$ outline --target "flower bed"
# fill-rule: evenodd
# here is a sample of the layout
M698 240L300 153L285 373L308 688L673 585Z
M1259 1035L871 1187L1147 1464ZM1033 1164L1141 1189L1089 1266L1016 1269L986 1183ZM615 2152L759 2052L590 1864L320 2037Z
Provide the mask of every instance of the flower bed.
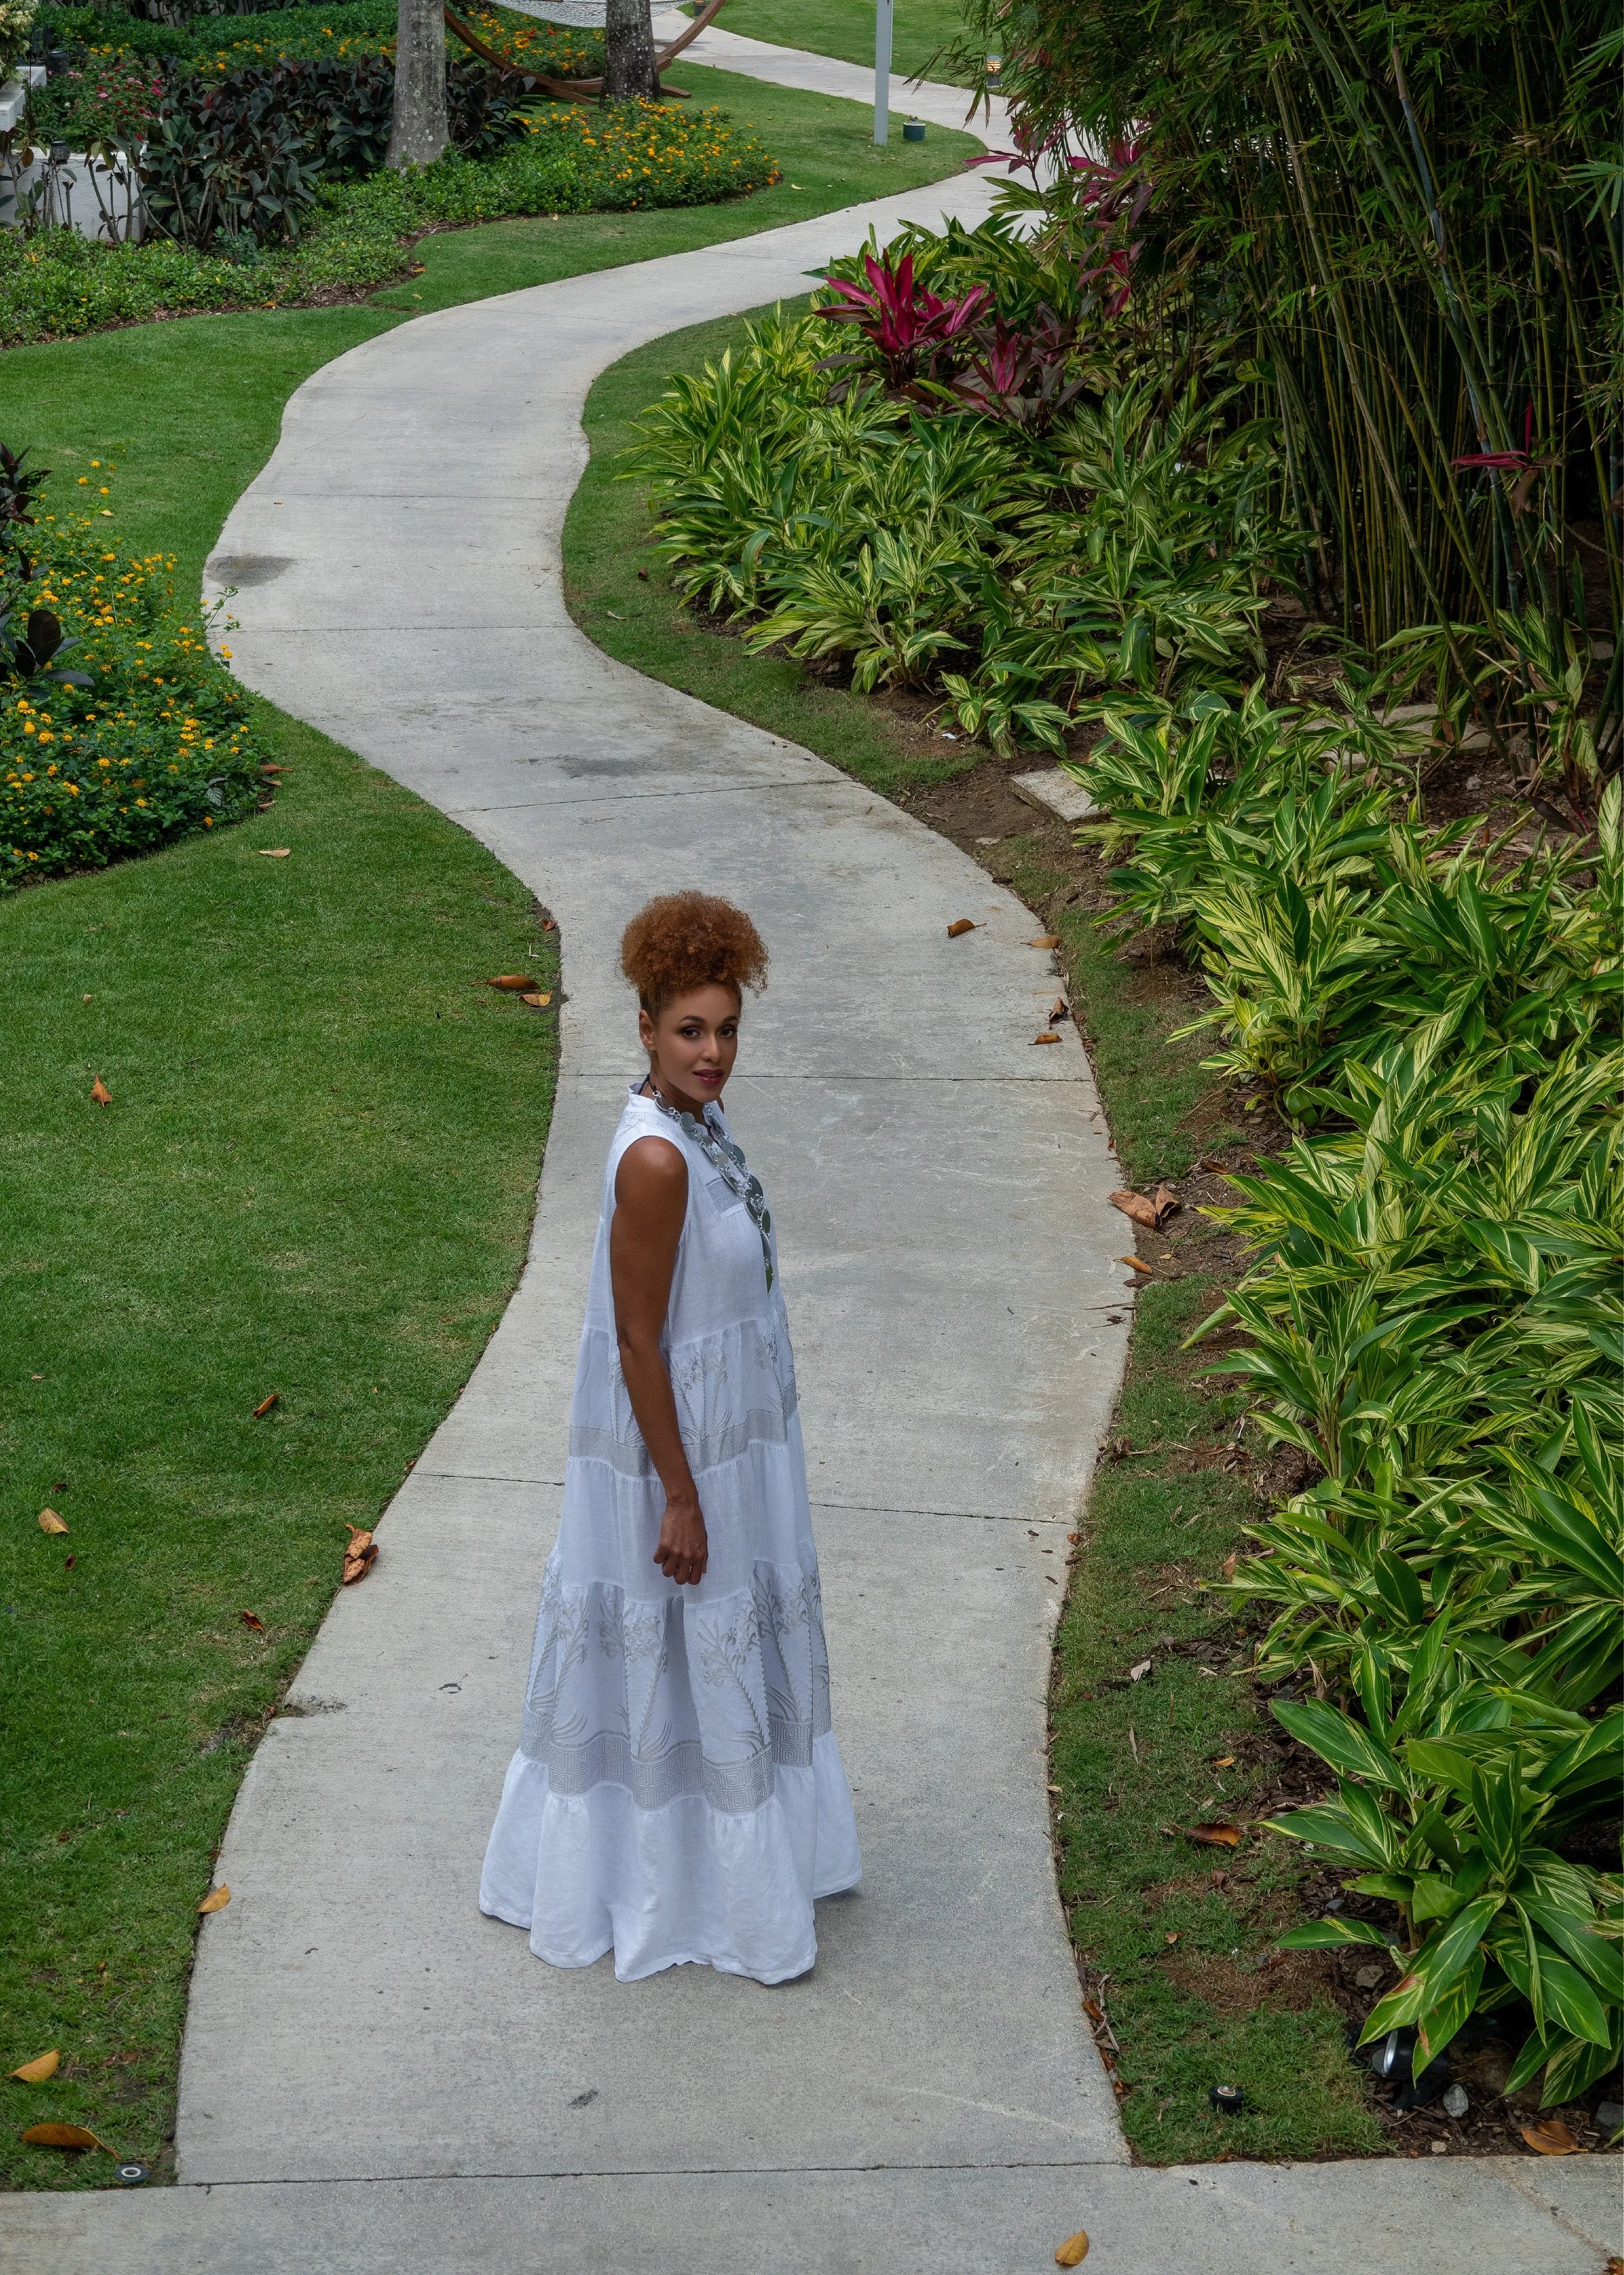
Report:
M523 215L695 205L750 193L778 180L776 162L755 135L733 130L719 110L681 114L640 103L608 115L572 106L548 108L524 137L488 161L447 158L407 176L386 173L324 191L299 245L238 261L155 240L138 246L98 246L64 231L27 239L0 231L0 346L70 336L160 315L292 305L365 293L403 274L410 265L404 240L427 230Z
M182 622L173 597L173 556L126 555L102 532L100 511L39 519L34 578L24 590L24 608L51 609L75 644L59 660L94 679L88 689L35 681L0 685L0 893L31 879L93 867L245 817L259 804L261 753L248 719L246 699L209 648L196 612Z
M553 25L487 6L458 11L464 20L487 47L517 69L540 76L557 78L586 78L601 74L605 64L602 37L575 27Z

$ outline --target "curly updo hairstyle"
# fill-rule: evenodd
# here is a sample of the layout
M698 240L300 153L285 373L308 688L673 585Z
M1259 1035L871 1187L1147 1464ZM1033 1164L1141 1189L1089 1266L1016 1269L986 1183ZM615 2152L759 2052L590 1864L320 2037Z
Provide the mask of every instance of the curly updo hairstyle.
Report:
M742 998L744 986L759 992L767 985L767 950L750 918L730 903L691 890L655 897L630 922L622 938L621 962L623 974L636 990L641 1008L655 1019L673 999L708 985L721 985Z

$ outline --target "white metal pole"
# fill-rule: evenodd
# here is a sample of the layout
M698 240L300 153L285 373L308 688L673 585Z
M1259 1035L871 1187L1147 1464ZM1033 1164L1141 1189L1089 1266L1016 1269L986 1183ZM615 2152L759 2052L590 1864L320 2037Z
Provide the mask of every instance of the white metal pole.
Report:
M893 0L877 0L875 60L873 141L878 147L885 147L888 140L888 98L893 34Z

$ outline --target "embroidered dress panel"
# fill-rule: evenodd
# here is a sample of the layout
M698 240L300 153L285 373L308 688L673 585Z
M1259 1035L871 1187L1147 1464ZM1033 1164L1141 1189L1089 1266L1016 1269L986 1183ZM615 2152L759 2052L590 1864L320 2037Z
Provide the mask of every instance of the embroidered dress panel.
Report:
M688 1959L774 1982L806 1970L815 1957L812 1900L855 1885L861 1869L851 1799L830 1720L828 1665L789 1338L767 1199L714 1104L703 1125L633 1090L609 1151L572 1405L561 1531L544 1576L521 1734L487 1855L480 1899L486 1912L528 1928L537 1954L560 1965L587 1965L613 1948L617 1974L629 1980ZM608 1251L616 1175L627 1147L646 1135L672 1142L688 1166L688 1196L663 1339L683 1440L706 1518L710 1562L699 1587L677 1587L653 1562L665 1499L638 1428L619 1364Z

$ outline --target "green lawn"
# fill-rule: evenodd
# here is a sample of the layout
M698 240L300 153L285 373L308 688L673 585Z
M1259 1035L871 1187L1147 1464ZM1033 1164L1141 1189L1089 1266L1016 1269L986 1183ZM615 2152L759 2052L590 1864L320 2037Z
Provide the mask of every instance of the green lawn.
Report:
M874 0L729 0L718 21L718 27L744 36L872 66L874 58L876 13ZM954 83L939 51L959 34L963 11L954 0L893 0L893 72L910 79L927 73L934 81Z
M1298 1970L1262 1977L1258 1963L1297 1908L1293 1888L1307 1869L1300 1853L1273 1840L1218 1855L1225 1884L1212 1885L1213 1852L1163 1830L1226 1814L1244 1821L1271 1774L1259 1708L1245 1676L1227 1670L1247 1652L1220 1600L1203 1593L1258 1506L1244 1479L1217 1465L1244 1400L1205 1379L1205 1355L1180 1356L1178 1341L1217 1303L1233 1244L1205 1221L1183 1218L1177 1258L1159 1258L1156 1280L1138 1295L1129 1364L1114 1429L1142 1456L1100 1468L1057 1643L1050 1717L1061 1887L1072 1934L1122 2045L1123 2121L1137 2154L1157 2162L1240 2155L1291 2158L1379 2151L1386 2144L1362 2078L1347 2059L1341 2014ZM948 757L921 756L887 708L812 677L780 654L758 656L680 607L652 546L643 486L621 478L635 419L674 372L696 368L742 336L744 318L676 332L635 351L599 377L584 419L593 455L565 525L566 590L573 616L598 645L629 664L813 750L879 790L893 795L963 774L986 755L959 744ZM1069 1000L1087 1042L1125 1175L1137 1186L1188 1175L1199 1155L1245 1150L1192 1039L1172 1040L1188 1005L1140 986L1075 894L1079 871L1061 830L1006 836L979 858L1060 935ZM1232 2124L1213 2116L1206 2089L1220 2080L1245 2085L1249 2113ZM1144 1689L1126 1681L1128 1668L1151 1654L1156 1671ZM1212 1466L1182 1467L1190 1447Z
M0 1061L0 1545L8 1638L0 1856L7 1897L0 1962L1 2072L56 2047L64 2067L48 2085L1 2082L0 2186L106 2186L108 2161L23 2148L19 2130L46 2118L79 2122L164 2176L195 1911L252 1745L331 1600L348 1523L374 1520L474 1365L520 1271L555 1077L553 1019L482 985L495 971L556 972L555 942L522 888L463 832L351 755L261 705L260 725L289 769L275 809L238 829L0 902L6 996ZM173 551L188 592L231 503L274 447L286 397L323 361L419 311L744 234L933 178L961 155L949 137L874 153L860 108L695 70L695 90L759 124L786 165L782 187L737 206L496 225L426 239L423 276L366 306L178 320L0 355L0 439L56 468L60 496L91 456L117 457L116 523L126 544ZM47 1506L69 1524L65 1538L38 1529Z
M301 1659L335 1589L345 1523L371 1524L477 1361L520 1271L555 1077L554 1020L481 985L493 971L551 973L556 959L527 895L480 847L397 785L312 732L281 722L288 788L258 820L94 877L23 892L0 908L8 994L0 1098L0 1179L7 1230L0 1271L0 1588L7 1633L3 2069L59 2047L65 2073L46 2086L5 2085L0 2182L105 2182L105 2164L18 2148L17 2129L49 2116L88 2124L123 2155L158 2161L167 2139L194 1916L237 1785L265 1715ZM69 1524L65 1539L37 1529L48 1505Z

